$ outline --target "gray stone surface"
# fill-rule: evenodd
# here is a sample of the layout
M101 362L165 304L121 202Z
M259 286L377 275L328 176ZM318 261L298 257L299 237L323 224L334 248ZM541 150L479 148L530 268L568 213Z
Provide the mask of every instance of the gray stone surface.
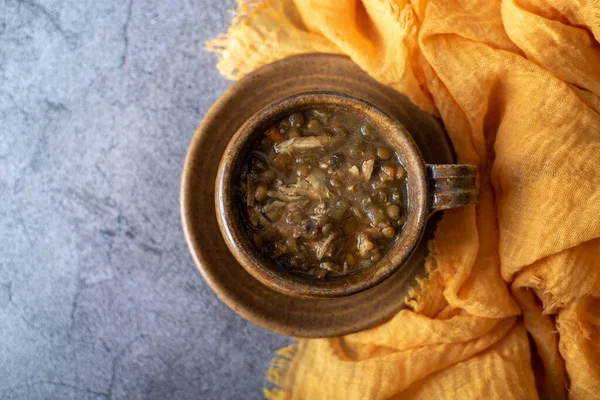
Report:
M178 206L180 172L185 153L194 131L205 112L230 83L220 77L214 67L216 56L202 51L202 42L227 29L232 1L0 0L0 399L216 399L261 398L265 372L273 351L291 340L268 332L238 317L216 298L194 268L181 231Z

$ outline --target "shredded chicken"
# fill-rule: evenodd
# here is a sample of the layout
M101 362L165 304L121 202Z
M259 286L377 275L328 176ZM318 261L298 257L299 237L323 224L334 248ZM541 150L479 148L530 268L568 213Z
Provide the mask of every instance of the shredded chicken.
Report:
M313 210L314 215L309 216L309 219L310 218L320 225L324 225L327 222L328 218L328 213L327 208L324 202L321 201Z
M334 237L331 235L321 241L317 242L316 249L316 255L318 259L322 259L326 256L331 256L331 255L334 245L333 240L334 242Z
M315 194L311 189L307 188L300 187L296 185L290 185L288 186L282 186L278 188L277 187L278 191L285 195L292 196L299 196L314 199L318 199L319 197L315 195Z
M326 178L325 174L321 171L312 171L305 179L309 182L318 198L331 198L332 194L325 182Z
M281 200L287 202L299 201L304 200L307 198L303 196L299 196L287 195L279 191L275 191L271 190L267 192L267 195L272 198Z
M271 213L269 212L273 211L279 211L286 207L286 203L282 201L274 200L273 202L266 205L262 208L262 212L265 214Z
M295 227L291 225L279 222L277 223L272 224L272 228L282 237L293 237L295 238L300 236L294 236L295 232Z
M348 262L344 261L343 265L343 269L342 274L346 274L348 271Z
M309 136L305 137L296 137L291 139L285 140L275 145L275 151L278 153L282 152L285 153L291 153L298 150L306 150L320 148L324 147L328 147L334 142L334 138L327 136Z
M321 268L331 272L338 272L338 265L332 262L324 262L319 264L319 268Z
M362 164L362 172L365 183L369 181L373 172L374 165L374 161L375 160L372 159L365 161Z
M303 199L308 199L319 200L323 198L330 198L332 194L325 182L325 175L320 171L315 171L310 174L305 181L300 179L297 183L289 185L275 185L276 191L270 191L266 194L270 197L279 199L285 201L295 201Z
M318 205L313 210L316 217L326 217L327 215L327 209L326 204L322 201L320 201Z
M361 256L366 257L370 251L374 248L374 244L371 241L369 237L366 233L361 232L357 236L357 247Z

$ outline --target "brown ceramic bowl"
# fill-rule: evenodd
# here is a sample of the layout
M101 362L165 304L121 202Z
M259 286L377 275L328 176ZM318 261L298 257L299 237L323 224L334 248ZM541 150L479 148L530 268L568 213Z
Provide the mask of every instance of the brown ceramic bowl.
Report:
M320 91L297 94L271 104L261 110L244 123L229 142L219 165L215 187L215 202L218 224L228 247L238 262L255 278L268 287L288 295L313 298L324 298L346 296L368 289L382 282L403 265L407 261L422 237L428 217L436 211L471 204L477 202L478 192L475 186L476 167L463 165L430 165L425 163L417 146L403 125L373 104L361 99L341 93ZM380 261L368 268L346 276L318 280L293 274L276 265L257 252L244 231L241 219L239 200L235 195L235 186L240 180L241 164L254 144L268 127L286 115L316 106L329 107L358 115L367 120L377 128L380 134L394 149L406 170L408 187L407 194L408 211L405 225L392 246Z

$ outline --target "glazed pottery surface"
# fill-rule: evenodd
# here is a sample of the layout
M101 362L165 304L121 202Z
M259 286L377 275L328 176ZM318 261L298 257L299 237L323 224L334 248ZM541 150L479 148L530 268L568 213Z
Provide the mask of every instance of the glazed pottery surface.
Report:
M191 252L198 269L217 296L238 314L264 328L295 337L332 337L358 331L384 322L404 307L407 294L416 284L415 277L425 275L424 260L427 254L427 242L432 236L439 213L430 218L425 227L423 238L410 258L384 281L371 288L349 296L329 298L303 298L286 295L261 283L243 268L231 253L220 232L215 211L215 196L214 187L219 162L229 141L239 128L255 114L269 104L294 94L310 91L328 91L341 92L367 100L400 122L411 135L426 164L449 164L455 162L450 143L438 119L414 106L406 97L389 87L378 83L347 58L342 56L321 54L309 54L289 58L263 67L232 85L207 113L194 136L184 164L181 189L181 215L184 232Z
M476 168L471 166L447 165L438 166L425 163L416 144L401 123L370 102L344 93L327 91L313 91L296 94L275 102L262 109L245 122L229 142L221 160L215 184L215 205L219 226L228 247L239 263L255 278L271 288L292 296L319 298L346 296L357 293L381 283L404 264L419 243L429 216L439 209L456 207L475 202L478 194L475 186ZM345 276L321 279L295 274L277 265L262 255L256 248L245 231L238 189L243 163L258 141L262 140L265 131L284 116L323 107L354 114L367 121L378 131L380 136L392 147L404 166L407 176L406 220L391 247L376 264ZM447 171L440 176L440 168Z

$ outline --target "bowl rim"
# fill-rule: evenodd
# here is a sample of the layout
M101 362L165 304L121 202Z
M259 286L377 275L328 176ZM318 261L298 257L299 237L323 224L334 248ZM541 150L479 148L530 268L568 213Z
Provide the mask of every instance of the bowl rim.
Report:
M317 298L327 298L350 295L370 288L382 282L401 267L410 256L418 244L423 233L429 212L428 195L428 181L425 163L418 148L410 134L400 122L370 102L341 92L329 91L312 91L299 93L271 103L252 116L237 130L228 143L218 166L215 184L215 209L219 228L227 246L240 265L256 279L267 286L282 293L298 297ZM407 172L407 204L409 212L404 227L392 246L380 261L370 267L353 274L332 279L316 280L308 279L289 272L269 262L257 252L241 226L241 219L237 208L234 190L240 171L240 166L249 148L264 129L280 118L300 109L310 108L317 106L332 106L365 116L378 130L381 136L394 148Z

